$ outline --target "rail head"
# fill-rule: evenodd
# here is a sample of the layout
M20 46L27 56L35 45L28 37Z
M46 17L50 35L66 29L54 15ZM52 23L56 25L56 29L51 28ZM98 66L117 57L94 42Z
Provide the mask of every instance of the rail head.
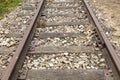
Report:
M108 65L112 68L114 75L115 80L119 80L120 78L120 60L115 51L113 47L105 34L102 28L95 15L94 14L94 13L90 7L86 0L82 0L82 1L84 4L89 15L92 20L94 25L95 25L97 32L104 46L104 50L105 50L104 54L108 55L106 56L106 60L108 56L110 60L111 59L112 62L108 62L109 64Z
M11 60L11 61L7 68L2 75L2 76L1 80L17 80L19 70L21 67L23 62L21 62L20 57L24 58L21 60L24 61L26 55L27 49L30 39L32 39L33 33L32 33L34 30L36 26L34 25L36 25L35 22L37 21L37 17L38 17L41 11L43 4L45 0L41 0L39 4L38 3L38 8L35 15L34 14L33 20L32 20L30 25L27 30L26 29L25 35L24 35L22 40L18 46L18 48L17 48L15 53L12 59ZM18 63L19 62L21 63Z

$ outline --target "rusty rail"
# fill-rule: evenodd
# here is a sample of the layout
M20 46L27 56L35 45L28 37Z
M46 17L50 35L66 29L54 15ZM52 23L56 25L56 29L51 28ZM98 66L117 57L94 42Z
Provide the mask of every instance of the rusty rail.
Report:
M104 54L103 54L105 57L109 66L110 66L113 71L114 75L114 79L116 80L120 80L120 60L117 55L110 42L106 36L102 28L94 14L92 10L86 0L82 0L86 8L89 15L92 20L94 25L95 25L96 29L101 41L103 46L104 46L102 50L104 51Z
M40 0L42 1L40 2L36 13L30 25L25 33L25 35L24 35L22 40L18 46L18 47L15 54L14 55L10 63L5 71L2 76L1 80L17 80L18 75L19 71L19 69L20 69L25 58L27 52L28 46L29 43L32 38L34 31L35 27L36 29L36 24L35 23L37 20L37 18L41 13L42 6L44 2L44 0Z

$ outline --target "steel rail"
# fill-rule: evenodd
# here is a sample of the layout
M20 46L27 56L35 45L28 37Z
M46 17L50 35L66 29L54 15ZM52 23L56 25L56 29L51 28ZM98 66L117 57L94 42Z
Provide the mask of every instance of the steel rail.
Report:
M92 20L90 20L94 22L93 23L95 26L97 30L98 36L99 34L100 40L101 40L104 47L102 50L104 51L104 55L107 61L107 63L110 63L108 65L112 68L114 75L114 79L116 80L120 80L120 60L115 51L107 37L104 32L100 24L94 14L94 13L90 7L86 0L82 0L86 8L89 15Z
M39 3L37 11L29 27L25 33L25 35L24 35L22 40L18 46L18 47L15 54L14 55L10 63L5 71L2 75L2 76L1 80L17 80L18 75L19 71L19 69L20 69L25 58L27 52L28 46L29 43L32 38L35 27L36 29L36 24L35 24L37 20L37 18L39 15L40 13L41 15L41 11L44 1L45 0L41 0L41 2Z

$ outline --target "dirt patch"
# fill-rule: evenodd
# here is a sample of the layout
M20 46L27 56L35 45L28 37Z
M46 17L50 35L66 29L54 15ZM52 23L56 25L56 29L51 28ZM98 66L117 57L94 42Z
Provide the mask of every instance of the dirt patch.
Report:
M116 49L117 51L117 53L120 57L120 0L89 0L91 5L94 10L94 11L96 14L96 15L101 23L106 33L106 34L109 38L112 43Z

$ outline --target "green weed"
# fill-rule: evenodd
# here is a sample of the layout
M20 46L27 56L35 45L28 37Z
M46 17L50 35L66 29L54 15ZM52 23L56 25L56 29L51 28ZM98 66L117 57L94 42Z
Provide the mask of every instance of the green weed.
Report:
M14 8L22 1L24 0L0 0L0 18L2 18L4 14L8 13Z

